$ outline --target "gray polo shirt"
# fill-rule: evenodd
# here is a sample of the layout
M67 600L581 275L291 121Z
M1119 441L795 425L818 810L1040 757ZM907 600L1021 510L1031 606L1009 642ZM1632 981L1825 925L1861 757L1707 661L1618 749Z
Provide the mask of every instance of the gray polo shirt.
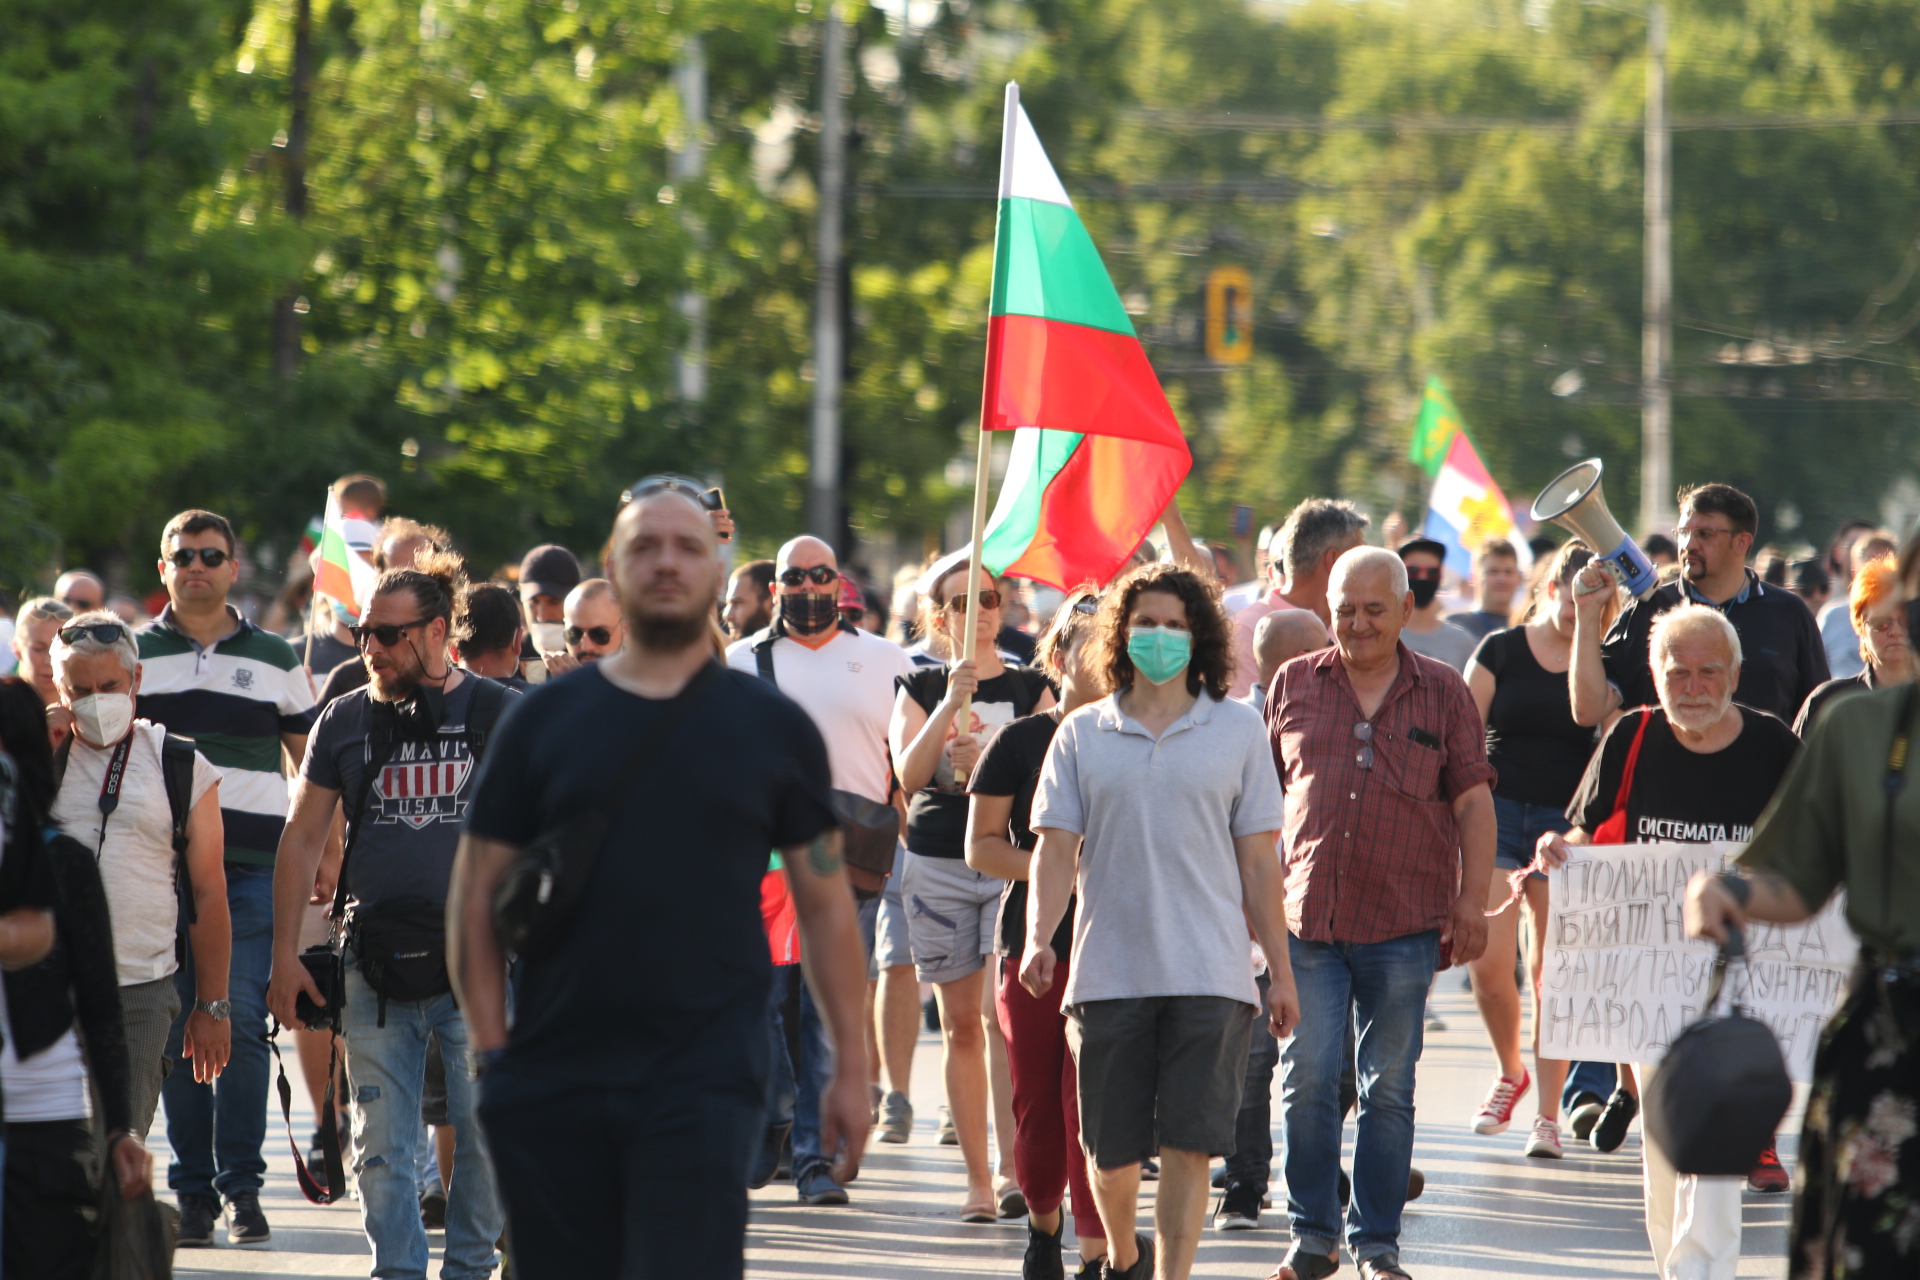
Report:
M1031 825L1081 834L1073 960L1063 1003L1156 996L1211 995L1258 1005L1233 839L1283 827L1283 797L1261 715L1242 702L1216 701L1205 693L1156 741L1110 697L1068 715L1052 740L1034 800Z

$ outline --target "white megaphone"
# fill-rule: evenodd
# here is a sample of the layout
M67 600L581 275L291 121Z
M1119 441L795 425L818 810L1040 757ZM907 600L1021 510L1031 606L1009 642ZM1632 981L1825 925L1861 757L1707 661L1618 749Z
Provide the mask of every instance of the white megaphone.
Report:
M1643 550L1626 534L1609 512L1601 491L1603 464L1597 457L1573 465L1548 484L1532 504L1531 515L1535 521L1550 520L1571 531L1593 549L1596 559L1631 595L1644 598L1658 586L1657 571Z

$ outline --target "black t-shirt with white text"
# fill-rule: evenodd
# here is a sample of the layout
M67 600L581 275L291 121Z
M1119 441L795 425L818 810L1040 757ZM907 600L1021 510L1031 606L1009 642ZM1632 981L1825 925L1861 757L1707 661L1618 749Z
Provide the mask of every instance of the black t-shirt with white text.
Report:
M515 1021L499 1069L562 1084L631 1087L710 1025L723 1025L738 1012L761 1026L772 966L761 914L761 883L773 850L806 843L836 825L826 744L809 716L776 688L750 674L724 671L691 705L640 781L617 804L610 842L600 851L558 950L542 958L523 958L514 990ZM667 702L640 697L611 684L596 662L548 681L517 700L493 734L466 826L473 835L524 848L543 832L600 801Z
M466 721L480 678L468 675L446 696L440 730L434 741L400 740L366 792L365 812L355 811L372 755L373 710L369 689L361 688L329 702L311 732L301 774L317 785L340 792L354 846L345 871L350 904L417 898L444 904L462 822L475 790ZM507 693L502 715L520 695Z
M1018 850L1031 851L1038 841L1030 826L1031 807L1041 769L1062 716L1059 707L1015 720L1003 728L986 748L967 782L970 794L1013 797L1009 820L1009 838ZM1018 958L1024 955L1028 893L1027 880L1009 880L1002 891L1000 921L994 954ZM1057 957L1064 960L1070 955L1075 901L1071 898L1050 942Z
M944 748L932 780L909 798L906 844L909 851L922 856L963 859L968 805L964 791L955 784L950 756ZM1031 668L1008 666L998 675L980 682L972 702L972 715L981 722L976 738L984 752L1000 729L1031 712L1050 687L1043 673ZM896 686L931 716L947 695L948 667L923 667L896 679Z
M1635 769L1627 809L1627 843L1745 841L1771 798L1800 742L1776 716L1740 705L1743 726L1740 735L1722 751L1704 754L1687 750L1675 737L1663 710L1645 707L1626 713L1613 725L1593 757L1567 812L1568 820L1592 834L1615 810L1625 761L1642 718L1651 715Z

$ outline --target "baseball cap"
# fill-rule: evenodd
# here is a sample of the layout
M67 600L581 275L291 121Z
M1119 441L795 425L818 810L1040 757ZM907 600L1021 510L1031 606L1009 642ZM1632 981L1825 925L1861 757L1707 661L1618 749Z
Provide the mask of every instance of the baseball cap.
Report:
M1436 540L1422 536L1416 536L1402 541L1396 549L1397 553L1403 561L1410 552L1426 552L1438 557L1444 566L1449 551L1446 545Z
M530 550L521 563L518 582L520 596L523 601L542 594L562 599L583 579L578 563L570 551L558 545L548 544Z
M839 578L839 592L837 606L838 610L847 611L864 612L866 606L864 596L859 586L843 572Z

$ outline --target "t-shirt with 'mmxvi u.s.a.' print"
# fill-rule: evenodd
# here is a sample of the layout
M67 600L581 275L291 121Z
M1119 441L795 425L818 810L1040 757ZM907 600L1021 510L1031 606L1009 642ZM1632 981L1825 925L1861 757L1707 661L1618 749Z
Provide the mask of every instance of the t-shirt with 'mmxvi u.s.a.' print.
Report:
M399 740L369 787L364 811L356 816L355 807L372 757L372 709L369 689L358 689L329 703L312 732L301 774L311 783L341 792L353 848L346 872L349 903L369 903L410 897L445 902L457 842L471 797L476 765L470 754L466 724L479 678L467 674L446 696L439 733L430 740ZM521 695L508 689L502 713Z
M1786 771L1800 742L1783 722L1766 712L1738 705L1743 724L1738 738L1717 753L1691 752L1677 740L1661 708L1642 708L1626 713L1611 728L1592 758L1567 813L1569 821L1591 833L1614 812L1626 758L1643 718L1650 716L1627 800L1627 843L1746 841Z

